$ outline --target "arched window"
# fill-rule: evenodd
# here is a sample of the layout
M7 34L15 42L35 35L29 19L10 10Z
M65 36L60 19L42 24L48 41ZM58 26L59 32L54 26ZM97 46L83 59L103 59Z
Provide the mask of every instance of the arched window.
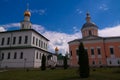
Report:
M24 24L22 24L22 29L24 29Z
M3 57L1 57L3 61L4 57L4 53L3 52L1 56Z
M23 52L21 52L20 55L20 59L23 59Z
M102 64L101 60L100 62L99 60L99 64Z
M120 61L118 59L118 64L120 64Z
M95 65L95 61L93 61L92 64Z
M36 54L36 59L38 59L38 51Z
M7 59L10 59L10 53L9 51Z
M112 64L111 60L110 62L109 60L109 64Z
M39 59L43 58L41 57L41 53L39 53Z
M17 53L15 51L14 55L14 59L18 58L17 57Z
M89 35L92 35L92 33L90 29L89 31Z

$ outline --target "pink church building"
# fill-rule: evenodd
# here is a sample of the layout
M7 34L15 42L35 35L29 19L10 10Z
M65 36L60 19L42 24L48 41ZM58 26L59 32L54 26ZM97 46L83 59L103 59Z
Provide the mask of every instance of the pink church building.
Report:
M82 34L82 38L80 39L76 39L72 41L68 42L69 46L69 51L71 56L70 59L70 66L78 66L78 54L77 56L78 47L81 41L82 43L83 41L84 46L88 53L89 59L89 65L93 67L95 66L99 67L100 66L120 66L120 36L116 37L103 37L99 36L98 31L98 26L92 22L91 23L91 18L89 13L87 13L86 16L86 23L84 24L83 25L81 29Z

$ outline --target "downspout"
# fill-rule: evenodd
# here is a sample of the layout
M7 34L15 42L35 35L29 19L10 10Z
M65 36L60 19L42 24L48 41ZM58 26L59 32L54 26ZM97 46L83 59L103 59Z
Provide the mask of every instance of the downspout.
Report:
M105 46L106 48L105 43L105 38L103 38L103 44L105 56L106 65L107 67L107 59L106 50Z

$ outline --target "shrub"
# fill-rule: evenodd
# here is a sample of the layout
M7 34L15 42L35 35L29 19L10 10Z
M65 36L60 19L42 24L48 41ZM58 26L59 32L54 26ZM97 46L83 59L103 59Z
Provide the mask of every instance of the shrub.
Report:
M42 60L41 70L46 70L46 57L43 53Z
M88 54L87 52L84 48L83 43L80 43L78 52L79 60L78 62L79 66L79 74L81 78L85 78L89 77L89 67Z
M67 56L64 56L64 66L63 64L65 70L66 69L68 68L67 60Z

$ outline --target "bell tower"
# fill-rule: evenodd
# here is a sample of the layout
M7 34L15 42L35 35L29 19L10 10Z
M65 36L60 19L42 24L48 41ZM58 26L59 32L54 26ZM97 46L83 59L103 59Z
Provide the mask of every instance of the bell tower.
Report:
M20 23L21 29L31 29L32 27L32 23L31 25L30 18L31 14L29 10L29 5L27 3L27 9L24 13L24 20L20 22L22 23Z
M91 18L89 13L87 11L86 18L86 22L82 27L81 29L82 35L83 38L91 36L98 36L98 29L97 25L92 22L91 23Z

